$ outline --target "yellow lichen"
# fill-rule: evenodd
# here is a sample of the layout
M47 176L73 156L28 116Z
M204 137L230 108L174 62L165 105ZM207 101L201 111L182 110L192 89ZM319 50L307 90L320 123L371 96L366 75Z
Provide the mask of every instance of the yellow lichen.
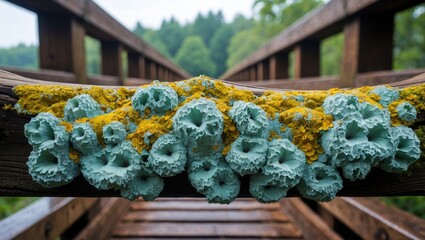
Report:
M63 118L63 111L67 101L80 94L88 94L100 104L104 114L91 118L77 119L77 123L89 122L96 133L101 144L103 144L102 131L104 126L114 121L119 121L126 125L131 123L137 126L135 131L126 137L140 153L144 149L149 150L158 137L172 130L172 119L178 109L194 99L205 98L215 102L217 107L222 114L224 125L222 138L225 146L221 154L226 155L232 143L240 134L228 113L234 101L252 102L262 108L271 120L278 116L280 122L286 125L293 134L293 143L305 152L309 163L314 162L323 151L319 141L322 132L332 127L332 117L325 114L322 107L324 99L328 96L340 93L351 94L357 96L360 102L367 102L382 109L379 95L372 93L373 87L363 87L349 90L337 89L331 89L323 91L288 91L282 92L266 91L260 96L256 96L252 91L242 90L205 76L200 76L183 81L168 83L151 83L168 85L177 92L180 102L176 108L162 116L153 116L149 108L141 115L131 107L131 97L135 94L135 89L123 88L118 89L95 87L88 88L64 86L22 85L14 88L15 93L19 96L17 107L20 111L31 114L37 114L41 112L49 112L60 118ZM400 89L400 98L390 104L388 108L390 112L393 125L410 124L399 120L395 108L400 102L407 101L413 104L419 112L425 112L425 85ZM277 132L270 131L269 140L281 138ZM68 132L72 132L72 124L64 121L62 123ZM70 155L75 161L77 155L71 151ZM4 105L2 109L11 109L12 105ZM141 86L143 88L152 84Z
M69 152L69 156L72 161L76 163L79 163L80 159L80 157L78 151L74 150L70 150Z

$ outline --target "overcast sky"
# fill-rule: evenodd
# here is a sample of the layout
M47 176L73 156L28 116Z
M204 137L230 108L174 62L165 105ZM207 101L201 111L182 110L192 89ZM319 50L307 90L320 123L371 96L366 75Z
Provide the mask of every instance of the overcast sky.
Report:
M252 16L252 5L255 0L181 0L177 1L171 0L127 0L123 1L113 0L96 0L94 1L126 27L132 29L138 20L146 27L159 28L163 19L168 19L173 16L183 24L194 19L198 12L206 13L210 10L216 11L222 10L226 21L230 22L237 13L241 13L247 16ZM1 32L0 39L0 47L9 47L19 43L34 44L38 44L37 20L35 14L3 0L0 0L0 28Z

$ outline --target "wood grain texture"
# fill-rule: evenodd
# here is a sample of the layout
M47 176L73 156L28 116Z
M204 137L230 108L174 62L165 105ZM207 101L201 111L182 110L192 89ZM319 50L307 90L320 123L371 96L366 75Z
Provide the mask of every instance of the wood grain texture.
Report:
M365 239L425 239L425 220L419 218L395 208L386 205L377 199L365 198L355 198L341 197L343 198L338 198L328 203L318 203L325 209L341 221L361 237Z
M280 205L282 210L297 227L302 231L305 238L307 239L328 240L328 239L341 240L342 238L337 234L328 226L324 223L322 219L305 204L301 199L294 198L292 199L284 199L280 201Z
M0 239L54 239L59 236L78 219L94 205L99 200L95 198L43 198L21 210L10 217L0 221L0 228L1 230Z
M111 198L105 203L102 209L90 222L74 239L77 240L83 240L100 239L98 240L108 239L112 233L112 230L119 221L122 215L123 215L127 212L130 205L130 201L124 199L118 198Z
M16 103L16 97L12 91L12 87L20 84L48 84L50 83L26 78L0 71L0 175L0 195L5 196L85 196L89 197L110 196L119 196L119 191L100 191L89 185L81 176L77 178L69 184L58 188L45 188L33 181L28 173L26 162L31 149L23 133L23 125L29 121L31 116L19 115L12 111L7 111L2 109L3 104L12 104ZM408 195L425 195L425 169L412 171L409 175L403 174L399 175L386 173L378 169L374 169L365 180L352 182L348 181L344 181L344 188L339 192L339 196L385 196ZM170 178L165 178L165 188L161 196L171 197L175 196L180 197L184 196L189 197L201 197L190 184L187 179L186 173L183 173ZM249 181L249 177L243 177L239 197L250 197L248 185ZM414 81L408 80L398 83L407 86L425 82L425 74L414 78ZM234 84L236 87L253 90L258 94L268 89ZM291 189L288 194L289 197L296 196L300 196L296 189ZM74 86L85 86L76 84L63 84ZM424 119L421 114L420 119ZM422 121L417 124L423 124Z
M302 42L295 46L294 53L294 78L297 79L312 77L316 77L320 76L320 41L315 41L309 40L311 41L306 41Z

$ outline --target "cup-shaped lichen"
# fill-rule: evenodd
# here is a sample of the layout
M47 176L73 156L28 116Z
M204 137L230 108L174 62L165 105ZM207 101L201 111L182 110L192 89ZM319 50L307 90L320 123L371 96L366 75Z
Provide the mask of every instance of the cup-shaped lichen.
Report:
M299 181L306 165L306 157L304 153L300 150L292 143L286 139L277 139L270 142L268 151L267 156L267 161L265 166L263 167L262 172L263 174L271 177L272 179L288 189L294 187Z
M323 106L325 113L333 116L333 118L337 120L342 119L347 116L353 113L357 113L358 111L358 97L353 95L345 94L337 94L326 97L324 101Z
M285 197L289 188L278 181L271 175L265 175L262 173L258 173L250 176L249 190L252 196L257 200L262 203L269 203L276 202L280 200Z
M233 106L229 112L229 115L236 124L238 129L241 134L248 135L266 137L268 136L267 127L269 121L266 115L265 111L256 105L250 102L236 101Z
M188 167L188 177L191 184L199 193L205 193L207 189L211 187L214 183L214 177L216 170L219 166L219 162L224 160L218 158L217 156L206 156L191 162Z
M131 143L126 141L115 147L109 147L102 149L102 151L95 152L90 155L84 156L80 159L81 171L86 180L92 185L101 190L115 189L119 189L127 185L137 174L141 168L140 157L136 150L132 147Z
M392 136L392 141L395 146L395 150L393 156L388 158L383 161L380 167L388 172L392 172L396 173L401 172L407 170L410 164L419 159L420 155L420 147L419 149L420 142L417 136L413 130L407 127L403 126L399 126L392 128L391 134Z
M36 117L32 118L30 122L25 125L24 129L24 133L28 140L29 144L36 148L43 146L47 146L54 145L57 147L61 147L68 144L69 137L69 133L65 129L65 127L60 124L60 120L52 114L48 113L39 113Z
M125 198L130 200L134 200L139 197L142 197L144 201L152 201L157 198L162 191L164 187L164 183L163 179L150 168L145 165L142 165L141 170L139 170L135 177L130 180L124 188L121 188L121 196Z
M123 141L126 137L127 136L126 132L125 125L120 122L112 122L103 127L103 139L106 144L116 145Z
M90 95L86 94L82 94L68 100L65 106L64 111L64 119L69 122L73 122L78 119L83 118L91 118L99 115L103 113L101 110L99 103L96 102Z
M221 136L223 132L223 117L221 112L217 108L214 102L203 98L199 99L195 99L178 109L173 119L173 129L175 133L184 143L188 147L189 155L193 152L202 153L214 153L220 146L222 141Z
M132 107L142 115L145 114L145 110L148 109L154 114L159 115L163 115L168 111L173 109L177 106L178 102L178 96L176 92L170 87L165 85L153 85L143 88L139 88L135 94L132 99Z
M342 179L338 172L336 168L332 166L326 165L320 162L314 162L314 163L305 168L303 175L297 187L301 195L306 198L317 201L323 201L327 202L335 198L338 191L342 189L343 185Z
M361 117L366 124L368 128L369 128L375 125L375 123L383 123L389 125L390 123L390 116L389 112L385 109L381 109L369 103L364 102L358 104L359 110L358 110L361 115Z
M215 172L212 179L213 181L212 185L208 188L206 190L204 193L208 202L210 203L214 203L227 204L231 202L238 196L240 188L240 181L238 177L234 171L229 167L224 164L219 167L215 169Z
M268 148L268 144L267 140L263 138L252 137L241 135L232 143L230 151L226 157L226 160L231 168L236 172L242 176L249 174L254 174L258 172L264 165L266 161L267 150Z
M377 94L379 97L379 102L382 106L387 107L388 107L389 104L399 98L399 93L398 89L388 87L384 86L378 86L371 91L371 93Z
M396 108L396 109L398 116L401 120L410 122L415 120L417 116L417 112L415 107L411 104L408 102L401 102Z
M72 131L71 135L70 140L74 149L85 155L88 155L96 151L100 151L100 148L96 134L90 125L91 124L85 123L81 123L83 124L75 124Z
M156 173L162 177L168 177L173 176L183 171L187 160L186 152L186 148L181 140L174 135L170 134L164 134L156 140L151 149L149 159L149 165Z
M54 145L46 145L39 148L34 149L30 155L27 163L30 175L32 176L33 180L46 187L56 187L67 184L72 181L75 177L79 175L79 170L78 165L71 160L69 156L69 151L67 146L58 147Z

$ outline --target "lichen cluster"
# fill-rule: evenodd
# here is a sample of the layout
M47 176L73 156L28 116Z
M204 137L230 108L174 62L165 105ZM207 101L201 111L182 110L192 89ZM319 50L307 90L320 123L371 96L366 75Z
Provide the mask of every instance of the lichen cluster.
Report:
M239 195L240 177L250 176L249 189L252 196L262 203L275 202L286 196L289 189L296 187L304 197L319 201L330 201L343 186L343 177L352 181L365 178L373 167L378 167L388 172L397 173L407 170L408 166L420 157L420 142L414 131L408 127L416 118L417 113L425 111L425 86L413 87L400 90L388 87L366 87L350 90L266 92L257 97L252 91L242 90L207 77L201 76L184 81L171 83L157 82L134 89L73 88L69 87L23 85L13 89L20 99L14 108L20 113L39 114L25 125L25 134L33 149L28 161L29 171L34 180L47 187L54 187L67 184L81 172L85 179L92 185L100 190L113 189L120 190L122 196L132 200L140 196L147 200L154 200L164 188L163 178L186 172L191 185L211 203L229 203Z

